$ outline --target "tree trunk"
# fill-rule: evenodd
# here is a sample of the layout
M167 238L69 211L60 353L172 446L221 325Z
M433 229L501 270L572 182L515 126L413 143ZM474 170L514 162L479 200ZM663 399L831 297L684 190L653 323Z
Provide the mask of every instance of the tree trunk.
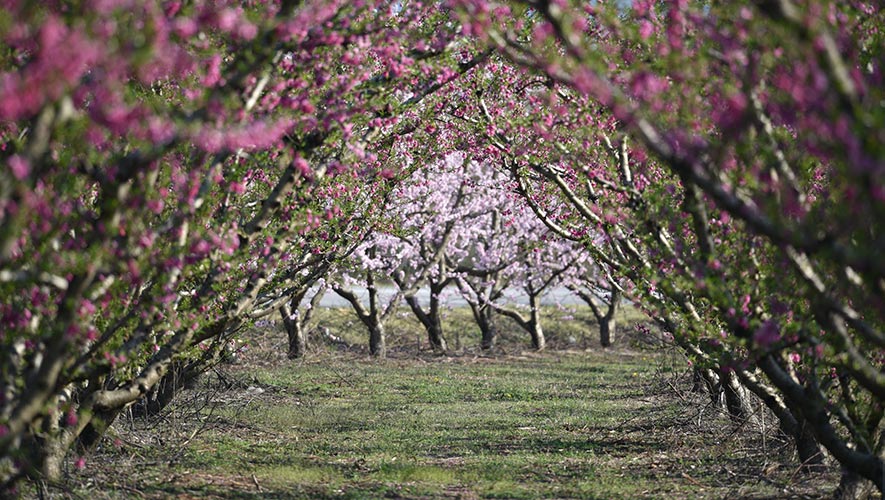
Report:
M293 310L292 304L285 304L280 307L280 312L287 335L288 341L288 350L287 355L288 359L296 359L303 358L306 353L308 345L307 335L302 321L297 310Z
M383 324L384 320L384 315L378 294L374 274L368 270L366 272L366 285L369 295L369 308L368 315L363 315L362 319L365 325L369 328L370 332L369 340L370 354L374 357L381 359L386 358L386 337ZM376 252L376 247L371 247L367 254L374 259Z
M369 342L370 354L374 357L381 359L386 357L386 344L385 333L383 323L377 322L372 322L371 324L367 325L370 331Z
M123 408L119 408L111 410L96 412L92 417L77 439L77 451L82 455L93 451L112 424L123 410Z
M617 321L616 316L622 298L619 290L613 288L610 295L608 308L606 313L603 317L599 318L600 338L600 345L605 348L612 346L615 341L616 325Z
M701 368L700 372L708 393L712 406L717 407L722 407L722 387L717 374L712 368Z
M531 312L528 318L524 317L519 311L499 306L495 306L497 312L512 319L523 329L529 333L533 350L539 351L544 349L546 345L546 341L540 319L539 296L530 292L529 297L531 308Z
M441 353L445 353L448 348L447 343L443 335L442 328L439 321L432 321L428 329L428 338L431 346L435 352Z
M480 305L477 307L472 307L474 317L481 331L481 349L484 351L489 351L495 346L497 339L497 331L494 324L493 315L493 309L487 305Z
M741 386L737 378L731 370L719 369L719 377L721 386L724 396L726 409L730 418L734 423L741 424L747 420L749 414Z
M530 294L530 300L531 312L529 330L533 348L538 351L543 350L546 346L546 341L540 319L540 299L539 294Z
M594 296L582 289L576 286L570 286L569 289L585 302L591 309L599 327L599 333L600 343L603 348L607 348L614 344L617 323L616 314L619 308L622 298L621 292L613 286L609 294L607 309L604 315L600 307L595 303Z
M380 309L378 301L378 295L374 280L371 272L367 272L367 287L369 294L369 311L362 305L353 291L337 287L332 288L335 292L351 304L360 320L369 331L369 344L370 354L374 357L383 359L386 355L386 345L385 334L383 325L384 319L383 313Z
M192 387L194 383L201 374L204 366L199 360L188 363L179 359L170 363L168 371L133 407L133 415L138 416L149 416L159 414L165 407L169 405L180 392L186 388Z
M865 479L855 472L854 472L843 467L839 485L833 494L833 500L866 500L874 497L875 488L872 482Z
M732 370L726 369L716 369L695 367L693 392L703 392L705 387L708 392L711 403L714 407L725 408L730 419L737 424L743 424L750 414L740 382Z
M495 346L497 339L497 331L495 327L493 318L494 310L490 303L493 296L498 296L498 291L494 289L495 284L486 296L483 291L466 280L458 279L457 281L458 287L464 297L476 297L468 300L467 301L475 321L480 329L481 335L481 342L480 346L483 351L489 351Z
M600 341L601 346L605 348L610 347L615 342L616 319L613 314L611 317L606 317L599 323Z
M39 452L39 468L42 481L57 482L61 480L63 475L63 465L67 450L57 438L53 434L44 438L40 439Z
M810 424L800 416L796 416L798 429L794 429L792 435L800 464L800 472L805 473L815 472L821 469L824 464L824 457L817 440L810 429Z
M537 352L543 350L546 346L546 342L542 328L540 324L533 326L530 332L533 350L534 348Z
M885 462L882 457L874 453L857 450L839 436L836 429L831 424L828 413L823 409L825 400L822 395L808 391L789 374L779 360L773 355L769 354L758 360L758 367L781 392L791 408L796 408L795 414L801 413L804 418L804 423L817 442L824 446L843 466L874 482L880 494L885 490Z
M443 353L447 352L448 348L446 339L444 338L441 319L440 303L439 294L443 291L443 286L435 285L431 283L430 309L429 312L430 328L428 328L429 339L431 345L436 352Z
M67 449L62 442L59 419L59 415L54 412L50 412L39 420L38 432L27 439L29 446L22 446L28 452L28 468L33 478L41 482L41 487L43 482L56 483L62 479L63 465ZM50 402L54 407L58 405L58 395Z
M756 395L774 414L778 420L780 432L792 439L801 465L800 472L807 473L818 469L823 463L823 455L821 451L819 442L811 431L810 424L798 413L789 408L773 388L761 382L754 373L742 369L736 373L745 388Z
M38 432L27 437L22 444L22 449L26 451L23 470L33 479L37 481L41 497L48 498L46 487L48 483L57 483L63 479L65 459L71 446L92 422L92 417L88 413L79 415L75 423L67 423L63 426L61 421L67 417L54 412L50 412L40 420ZM53 405L58 407L58 395Z
M442 289L431 285L430 296L430 306L429 310L425 312L421 306L416 296L412 295L406 297L406 301L412 311L423 325L428 336L429 343L434 352L441 353L446 353L448 346L444 337L441 322L438 294Z
M693 393L701 393L705 391L705 383L702 371L698 366L694 366L692 370L692 381L693 383L691 391Z

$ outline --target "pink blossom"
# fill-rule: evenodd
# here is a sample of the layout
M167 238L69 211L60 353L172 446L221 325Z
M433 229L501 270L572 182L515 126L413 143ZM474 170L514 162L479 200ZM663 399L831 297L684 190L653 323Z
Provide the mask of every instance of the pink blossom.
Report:
M80 304L80 308L79 313L82 315L91 315L95 313L96 309L95 305L90 301L86 299L82 299Z
M538 44L545 43L548 38L553 35L554 31L552 24L546 21L542 21L537 24L533 33L533 38L535 43Z
M18 180L24 180L30 173L31 168L29 162L19 155L14 155L8 159L8 164L13 176Z
M639 34L642 40L646 40L653 34L654 30L653 24L647 20L642 20L639 25Z
M298 155L293 161L293 165L298 173L303 177L308 178L312 175L312 171L309 165L305 159Z
M174 29L175 33L182 38L188 38L194 36L198 32L199 28L197 22L190 18L177 18L174 23Z
M238 37L244 40L252 40L257 36L258 32L258 27L251 23L246 22L242 22L238 27L236 33Z
M715 110L713 118L723 130L728 131L737 128L740 124L748 105L747 97L741 93L733 93L726 98L721 109Z
M599 100L602 104L607 105L612 104L612 94L609 85L595 72L589 68L583 67L575 70L572 83L575 88L580 92L594 97Z
M753 342L762 348L766 348L781 340L781 334L778 326L776 322L772 320L768 320L753 334Z
M76 425L78 421L78 418L76 412L72 409L67 412L65 420L65 424L69 427L72 427Z
M656 96L667 89L669 85L666 80L650 72L640 72L634 76L631 82L631 92L638 97L644 99L649 99Z
M167 1L164 5L164 13L166 17L174 17L180 10L183 3L179 0L173 0L171 1Z
M158 214L162 212L165 205L164 200L147 200L146 206L149 210L155 214Z
M217 24L218 28L224 31L231 31L235 28L237 20L240 15L236 10L228 8L229 9L225 9L218 13Z
M206 74L201 82L204 87L211 87L216 85L221 79L220 69L222 60L220 54L215 54L209 59Z
M71 340L78 338L80 336L81 330L77 324L73 323L68 325L65 331L65 337Z
M742 297L741 302L741 310L744 314L748 314L750 312L749 305L751 301L751 297L747 294L746 294Z
M192 255L198 257L207 255L211 249L209 242L203 239L202 239L192 244L190 251Z

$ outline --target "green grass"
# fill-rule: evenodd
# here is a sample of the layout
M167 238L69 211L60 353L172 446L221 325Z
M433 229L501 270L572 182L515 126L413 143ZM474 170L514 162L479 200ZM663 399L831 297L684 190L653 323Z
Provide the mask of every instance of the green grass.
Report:
M262 444L230 434L208 434L187 451L181 466L226 473L255 474L259 484L278 489L293 484L318 488L320 493L333 496L356 487L368 495L382 495L392 485L400 486L399 495L430 495L469 486L476 495L491 498L527 498L552 495L592 496L593 492L631 496L636 488L595 475L594 456L606 453L605 444L590 439L580 430L612 425L643 410L634 398L643 395L636 379L649 373L650 364L641 358L622 356L602 370L585 355L526 359L511 363L431 363L420 365L347 363L338 366L306 365L296 370L264 369L253 375L271 391L292 394L300 404L253 404L243 409L221 411L220 415L234 425L245 425L274 436ZM550 476L562 475L567 481L549 481Z
M691 427L684 402L661 394L663 354L623 350L603 352L571 352L490 359L481 357L396 359L378 362L356 355L329 357L308 362L258 366L245 361L229 375L266 391L249 397L242 386L213 395L217 402L182 424L181 439L203 426L184 447L146 445L139 450L120 448L74 477L82 494L91 498L129 498L134 490L146 498L181 496L204 498L716 498L747 495L778 496L794 487L788 458L762 481L762 465L751 462L778 454L762 449L748 459L748 439L728 438L728 423L720 417L714 434ZM802 494L826 493L805 485ZM174 435L160 426L168 444Z

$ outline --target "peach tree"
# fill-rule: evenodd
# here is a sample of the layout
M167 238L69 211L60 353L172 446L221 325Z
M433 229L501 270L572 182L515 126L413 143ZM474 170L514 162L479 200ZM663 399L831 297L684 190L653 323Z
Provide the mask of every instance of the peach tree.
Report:
M885 167L883 148L881 8L873 3L775 0L744 4L685 1L586 2L552 1L496 2L461 0L465 30L496 48L503 58L493 77L475 83L483 89L471 106L474 133L483 133L503 165L521 180L539 216L565 237L585 240L586 249L628 283L631 293L722 386L753 391L778 415L783 429L795 438L804 466L821 461L821 447L845 468L840 494L859 495L865 479L883 490L882 422L885 273L881 257ZM741 400L732 396L728 409L739 417ZM601 234L607 238L603 246L587 240ZM561 203L569 206L570 217L559 217ZM547 198L550 188L558 191L559 203Z
M23 476L55 480L69 448L88 449L120 411L156 387L177 361L210 361L227 339L265 311L282 305L314 270L345 252L350 238L359 238L361 204L338 194L383 181L397 142L424 132L415 126L428 111L421 102L484 57L463 46L452 49L457 27L448 12L435 6L402 8L372 1L155 2L135 0L92 0L77 2L10 1L0 6L0 298L0 489L10 487Z

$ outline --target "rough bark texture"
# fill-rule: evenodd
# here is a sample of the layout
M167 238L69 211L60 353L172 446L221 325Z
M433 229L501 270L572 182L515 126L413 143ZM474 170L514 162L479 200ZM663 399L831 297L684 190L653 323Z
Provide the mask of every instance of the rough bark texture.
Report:
M307 308L302 308L302 304L312 286L316 283L316 279L311 279L303 284L291 297L288 303L284 303L278 308L287 334L288 345L287 354L288 359L301 359L307 354L309 340L308 329L313 313L318 307L325 293L325 287L321 287L316 291Z
M798 429L794 430L792 435L795 445L800 464L800 472L805 473L810 473L820 470L824 464L824 457L821 451L820 446L810 429L810 427L805 420L800 417L797 421Z
M192 386L203 372L203 364L198 362L188 363L181 361L173 361L170 365L166 374L153 386L147 392L144 396L133 408L134 416L148 416L157 414L170 404L181 391Z
M865 500L873 498L875 492L875 488L872 482L865 479L855 472L851 471L847 469L843 469L839 484L834 492L833 496L834 500Z
M616 288L612 286L608 294L605 313L597 303L593 295L582 289L577 287L570 287L570 289L580 297L590 308L599 326L599 336L601 346L605 348L612 346L616 340L616 331L617 323L616 314L620 307L620 303L622 299L622 293Z
M92 417L77 440L77 449L79 454L83 455L93 451L107 431L122 411L122 407L117 409L96 412Z
M812 472L823 465L823 456L819 444L803 418L797 413L788 408L783 400L773 388L761 382L754 372L743 370L735 372L744 387L757 396L774 414L778 420L780 431L786 436L792 439L801 465L800 472Z
M373 357L382 358L386 358L386 339L383 324L379 323L374 323L367 326L370 332L369 341L370 353Z
M481 350L488 351L493 349L497 340L497 332L493 318L493 309L487 305L477 305L471 304L471 308L473 313L474 318L481 331Z
M725 401L725 406L728 413L729 417L734 423L741 424L745 423L751 413L748 408L740 383L732 370L719 370L719 377Z
M700 374L710 398L711 404L716 407L721 407L722 401L722 391L718 376L714 370L704 367L699 370Z
M546 346L546 341L540 319L540 294L532 294L530 298L531 313L530 317L529 330L531 337L533 348L538 351L543 350Z
M529 290L530 314L527 318L517 311L496 305L496 310L501 314L514 320L518 325L529 333L533 350L543 350L546 346L546 341L540 319L540 292L535 293Z
M431 283L430 290L430 300L429 309L426 311L422 308L418 300L414 295L406 296L406 301L410 308L422 324L427 332L429 343L434 352L441 353L447 352L448 348L447 342L443 333L440 311L439 293L442 291L443 286Z
M63 476L63 464L67 449L62 446L62 441L53 433L41 438L37 439L37 448L36 452L35 463L39 468L40 479L50 482L57 482L61 480Z
M280 312L287 335L288 343L287 357L291 359L303 358L307 350L308 339L302 321L296 316L297 312L294 312L291 304L285 304L280 308Z
M607 318L600 321L599 325L600 343L602 347L609 347L613 345L615 341L616 324L616 320L614 316Z
M369 295L369 309L367 310L353 291L339 287L333 288L336 293L351 304L360 320L369 332L369 343L370 353L373 357L380 358L386 357L386 340L383 322L394 308L390 307L385 311L381 309L374 277L370 272L366 273L366 282Z
M808 391L793 379L774 356L768 355L759 360L758 366L782 393L791 406L801 413L818 442L822 445L844 466L863 477L873 481L879 492L885 491L885 463L881 457L873 453L860 451L850 446L839 436L838 432L832 425L825 406L826 402L820 394Z

